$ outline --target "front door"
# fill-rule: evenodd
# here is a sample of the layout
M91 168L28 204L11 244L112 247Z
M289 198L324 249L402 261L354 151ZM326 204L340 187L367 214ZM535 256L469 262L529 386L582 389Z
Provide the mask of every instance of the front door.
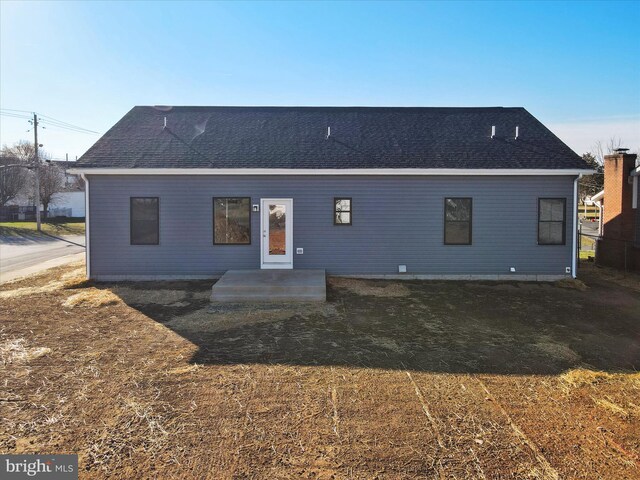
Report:
M279 269L293 269L293 254L292 250L293 242L293 199L261 199L261 230L262 234L261 243L261 268L266 269L270 268Z

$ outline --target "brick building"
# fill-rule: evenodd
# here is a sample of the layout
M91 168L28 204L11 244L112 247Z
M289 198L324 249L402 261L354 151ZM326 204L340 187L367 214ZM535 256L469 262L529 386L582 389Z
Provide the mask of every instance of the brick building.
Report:
M618 149L615 154L605 156L604 167L604 192L603 227L602 235L598 242L596 260L599 264L627 270L633 270L640 271L640 211L638 207L640 167L636 154L628 154L626 149Z

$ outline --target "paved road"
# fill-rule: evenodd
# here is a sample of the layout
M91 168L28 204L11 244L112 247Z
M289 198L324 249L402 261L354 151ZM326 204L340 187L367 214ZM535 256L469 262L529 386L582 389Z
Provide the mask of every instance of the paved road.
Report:
M43 235L25 234L18 236L0 236L0 282L6 281L26 275L74 260L79 256L70 257L73 255L84 252L84 235L65 236L59 239Z

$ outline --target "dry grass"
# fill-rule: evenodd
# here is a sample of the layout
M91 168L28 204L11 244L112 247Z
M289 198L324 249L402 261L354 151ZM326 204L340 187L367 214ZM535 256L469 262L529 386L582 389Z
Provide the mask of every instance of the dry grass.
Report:
M578 279L568 278L566 279L562 279L555 282L555 285L562 288L573 289L581 291L584 291L588 289L588 286L582 281Z
M545 339L534 344L535 347L546 354L556 358L561 359L573 364L579 361L580 357L578 354L565 344L549 341Z
M126 300L130 304L144 304L171 305L186 306L183 302L186 297L186 292L182 290L168 289L157 289L151 290L147 289L133 288L125 284L126 285L117 285L113 288L113 292L120 297Z
M273 304L267 306L256 304L246 304L242 305L223 305L201 308L181 315L177 315L165 323L169 328L186 332L196 332L200 331L213 332L221 331L265 323L271 323L288 319L297 315L303 317L314 315L330 316L337 314L335 309L332 305L316 304L303 304L299 305Z
M33 295L53 292L62 289L64 286L64 282L60 281L53 281L44 285L29 287L20 287L9 290L0 291L0 300L5 299L11 299L24 297L28 297Z
M85 233L85 222L52 222L44 221L41 226L44 233L57 236L62 235L80 235ZM17 222L0 222L0 234L8 237L21 236L27 234L34 235L38 235L36 222L19 221Z
M29 278L29 282L23 279L19 279L4 283L3 288L0 292L0 300L26 297L45 293L49 293L64 289L82 288L88 284L83 266L83 262L69 264L69 270L57 276L52 277L49 271L41 272ZM26 283L31 284L28 286L20 286ZM47 281L39 281L45 279Z
M575 388L583 386L594 386L605 383L620 382L624 382L631 386L640 389L640 373L611 373L580 368L570 370L563 374L559 377L562 381Z
M210 285L202 282L91 285L69 267L0 287L3 294L31 287L30 294L0 296L0 410L0 449L1 453L78 452L82 478L275 478L354 479L475 478L597 478L636 479L640 470L640 375L631 369L640 363L636 313L640 305L636 294L587 282L589 292L543 284L410 283L331 280L327 305L299 306L209 306Z
M329 285L338 289L345 289L357 295L380 297L405 297L410 295L410 291L406 285L398 282L383 282L372 280L365 280L340 277L331 277L328 281Z
M64 308L72 308L79 305L97 308L116 304L121 301L120 298L109 290L101 290L94 288L90 288L81 291L67 298L62 304Z
M12 364L25 364L37 358L50 353L51 349L47 347L30 347L24 338L13 338L0 334L0 363L5 367Z
M88 447L86 463L91 468L96 468L106 473L116 471L122 468L123 464L140 452L144 452L153 461L161 453L166 450L171 440L171 435L180 435L180 429L170 428L171 423L163 414L156 412L154 403L131 397L127 397L117 407L117 416L98 432L96 440ZM164 409L170 412L172 408L163 404Z
M87 280L85 271L84 266L80 266L60 276L62 283L62 288L67 289L85 288L91 285L93 283L89 280Z
M202 365L196 364L193 364L189 365L185 365L169 370L167 373L171 375L177 375L188 374L193 373L199 371L202 367Z
M593 401L599 406L608 410L613 413L621 416L626 419L629 415L629 412L609 399L601 398L596 398L592 397Z
M596 275L599 280L608 282L634 291L640 294L640 273L636 272L626 272L608 267L586 263L582 263L580 266L581 270L590 275Z

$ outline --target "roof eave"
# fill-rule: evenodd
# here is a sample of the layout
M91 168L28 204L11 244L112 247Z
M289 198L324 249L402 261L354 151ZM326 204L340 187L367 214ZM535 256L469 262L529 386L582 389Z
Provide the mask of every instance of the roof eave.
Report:
M574 168L570 169L469 169L421 168L367 168L345 169L292 169L270 168L123 168L77 167L68 170L69 173L91 175L386 175L390 176L407 175L441 176L445 175L454 176L471 176L475 175L486 176L532 176L587 175L595 173L595 170Z

